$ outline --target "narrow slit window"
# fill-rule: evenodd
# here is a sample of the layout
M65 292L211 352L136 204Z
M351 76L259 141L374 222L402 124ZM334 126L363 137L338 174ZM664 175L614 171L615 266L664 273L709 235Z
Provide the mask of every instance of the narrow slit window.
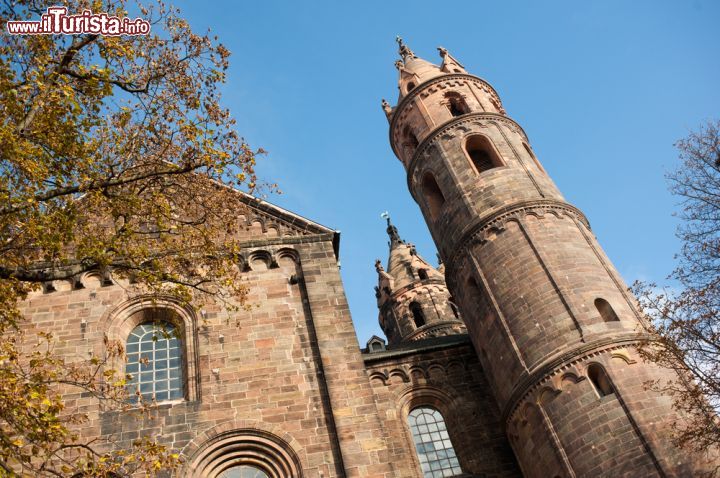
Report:
M462 470L450 439L444 418L438 410L430 407L419 407L412 410L408 416L408 422L413 438L417 455L424 478L437 478L454 476L462 474Z
M594 302L595 306L600 314L604 322L617 322L620 320L610 304L606 300L601 298L597 298Z
M430 212L431 218L434 220L438 219L442 208L445 202L444 196L433 176L429 173L426 173L423 179L423 190Z
M615 393L609 378L603 367L598 364L592 364L588 366L587 374L596 391L601 398Z
M466 152L479 175L484 172L504 165L488 138L482 135L473 135L466 140L465 147Z

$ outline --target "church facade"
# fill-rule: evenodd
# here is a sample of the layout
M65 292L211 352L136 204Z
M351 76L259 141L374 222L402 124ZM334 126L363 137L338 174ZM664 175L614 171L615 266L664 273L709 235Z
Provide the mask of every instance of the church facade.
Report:
M106 439L113 447L127 447L140 436L151 436L180 453L184 464L174 475L191 478L385 477L687 477L711 468L705 457L679 450L672 444L672 426L681 420L668 398L645 388L644 382L672 378L669 372L641 360L635 346L649 337L633 297L598 243L584 214L565 200L536 157L524 130L507 115L493 86L471 74L443 48L439 66L419 58L400 41L399 80L400 97L395 108L383 101L393 150L406 169L409 190L422 211L443 262L436 268L419 256L388 218L389 256L386 266L377 261L379 322L388 340L374 336L363 349L358 345L339 272L339 233L274 205L243 195L247 209L238 219L238 232L246 239L240 264L249 289L248 310L229 311L213 305L197 311L167 298L132 295L108 273L92 273L48 285L21 305L28 322L27 332L52 331L58 342L56 351L69 359L103 355L104 337L125 343L127 359L115 366L132 375L132 390L158 403L149 416L104 408L91 397L67 394L66 404L88 413L91 420L78 431L85 437Z

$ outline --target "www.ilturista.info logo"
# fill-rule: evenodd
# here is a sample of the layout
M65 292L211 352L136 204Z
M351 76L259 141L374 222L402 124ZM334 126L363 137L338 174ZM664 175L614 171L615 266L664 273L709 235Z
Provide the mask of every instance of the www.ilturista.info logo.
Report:
M68 16L66 7L54 6L48 8L46 13L42 15L40 21L7 21L7 32L14 35L40 35L63 34L91 34L112 36L129 35L147 35L150 31L150 23L142 18L131 19L124 17L111 16L106 13L93 14L90 10L85 10L80 14Z

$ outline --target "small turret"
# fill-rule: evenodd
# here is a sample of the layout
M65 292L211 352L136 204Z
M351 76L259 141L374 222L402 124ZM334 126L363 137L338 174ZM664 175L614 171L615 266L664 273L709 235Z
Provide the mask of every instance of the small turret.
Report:
M465 333L465 328L447 289L443 274L417 254L415 246L406 242L401 238L397 229L391 222L388 215L384 214L387 220L387 231L389 238L389 255L387 272L378 258L375 264L378 275L378 284L376 291L380 325L388 338L390 345L431 337L461 333Z

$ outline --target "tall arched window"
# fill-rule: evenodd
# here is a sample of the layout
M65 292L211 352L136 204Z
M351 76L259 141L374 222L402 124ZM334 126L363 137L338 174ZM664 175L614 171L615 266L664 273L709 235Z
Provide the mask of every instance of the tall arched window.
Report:
M134 328L127 339L126 350L127 359L126 374L131 376L127 386L132 401L137 401L140 396L145 400L153 400L160 401L184 398L184 383L182 347L176 327L170 322L159 321L142 323Z
M418 302L412 302L409 307L411 314L412 314L415 325L417 328L422 327L426 323L422 308Z
M438 410L430 407L419 407L412 410L408 416L408 421L423 474L425 478L431 478L453 476L463 473L446 428L444 419Z
M465 150L472 163L479 174L494 168L504 166L502 161L487 137L483 135L475 135L468 137L465 143Z
M619 321L618 317L611 306L606 300L601 298L597 298L594 302L594 304L601 316L604 322L612 322Z
M596 391L600 397L608 396L614 393L612 385L605 371L601 365L595 363L588 365L587 374Z
M429 278L428 274L426 269L419 269L418 271L418 275L420 280L425 280Z
M470 112L469 108L463 97L459 94L455 92L450 92L445 95L447 106L451 113L453 117L461 116Z
M414 82L409 82L407 85L407 91L408 93L415 88L415 86Z
M424 175L423 180L422 189L426 199L430 212L431 217L434 221L439 217L442 208L445 202L444 196L432 174L428 172Z

